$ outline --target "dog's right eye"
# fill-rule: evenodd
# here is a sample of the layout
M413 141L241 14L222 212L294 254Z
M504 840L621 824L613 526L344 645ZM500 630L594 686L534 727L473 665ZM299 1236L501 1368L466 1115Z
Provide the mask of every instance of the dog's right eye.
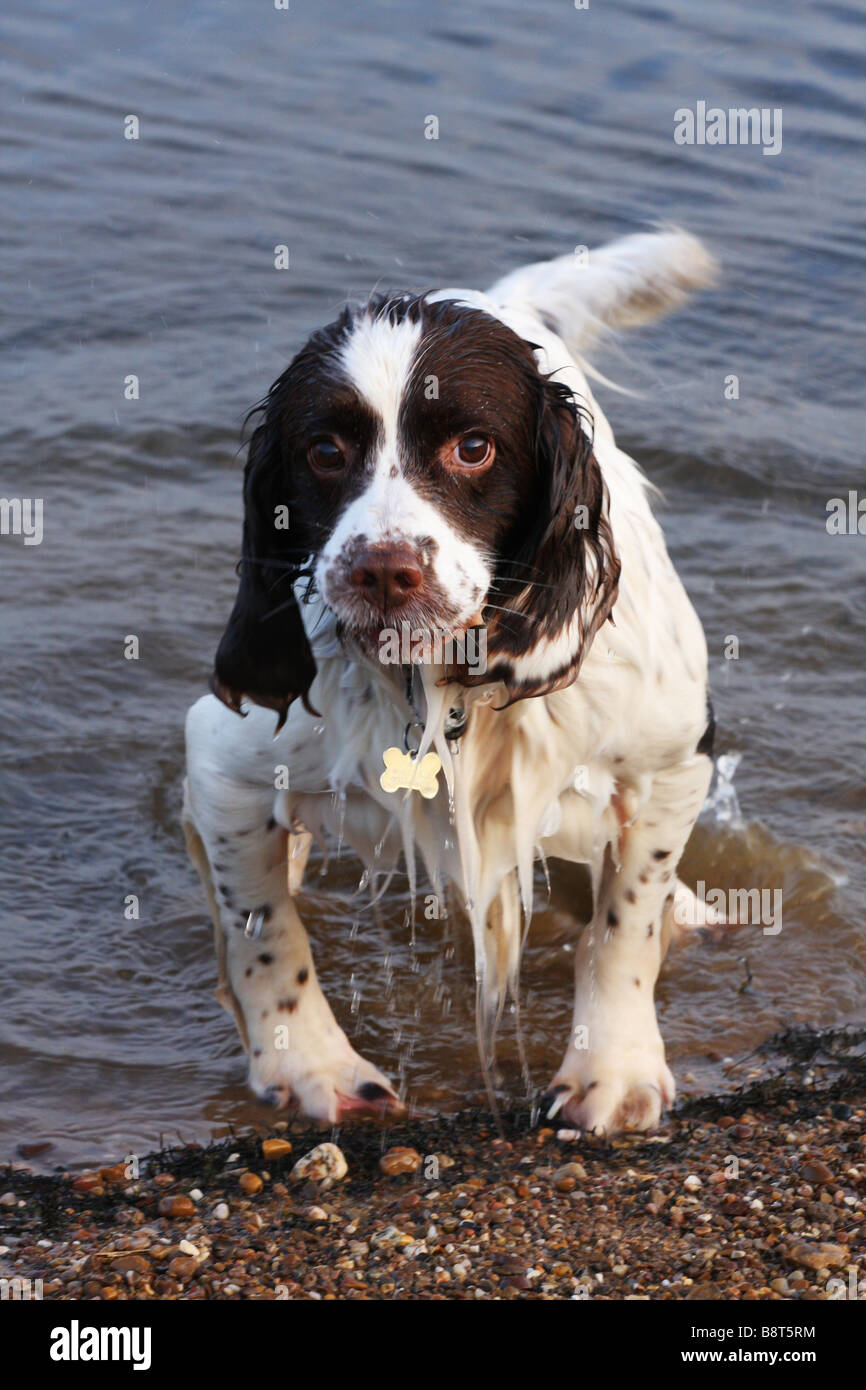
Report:
M324 437L313 441L308 448L308 459L313 469L318 472L331 474L341 470L345 463L345 453L339 443L332 438Z

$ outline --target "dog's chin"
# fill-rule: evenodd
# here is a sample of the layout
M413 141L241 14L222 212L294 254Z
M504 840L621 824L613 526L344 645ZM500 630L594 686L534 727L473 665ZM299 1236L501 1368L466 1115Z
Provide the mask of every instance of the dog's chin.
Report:
M453 616L440 619L433 615L420 616L404 608L390 612L378 612L372 609L367 613L359 613L353 605L352 611L335 604L333 608L342 635L369 656L380 660L384 641L396 639L402 648L408 640L410 644L423 635L437 635L441 638L459 637L472 622L455 620Z

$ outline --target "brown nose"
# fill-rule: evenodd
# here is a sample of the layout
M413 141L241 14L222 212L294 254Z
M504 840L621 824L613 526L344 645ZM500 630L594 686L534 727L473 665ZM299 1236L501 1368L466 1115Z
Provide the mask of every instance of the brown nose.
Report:
M409 547L385 547L369 547L359 555L349 577L352 585L364 598L382 610L402 607L423 582L423 576L417 556Z

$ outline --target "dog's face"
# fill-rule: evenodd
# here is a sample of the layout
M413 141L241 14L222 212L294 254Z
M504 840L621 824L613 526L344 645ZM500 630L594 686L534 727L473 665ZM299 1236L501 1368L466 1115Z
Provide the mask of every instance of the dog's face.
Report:
M618 573L605 508L605 494L588 433L567 389L539 374L532 347L498 319L453 301L405 295L350 311L311 338L268 394L263 422L253 434L245 478L244 550L238 599L217 657L214 689L236 709L242 695L280 710L309 689L315 670L292 585L302 572L309 577L346 632L375 657L384 631L407 623L410 630L455 634L483 622L488 632L488 670L484 677L453 671L465 684L503 679L512 698L541 693L574 678L584 648L614 602Z

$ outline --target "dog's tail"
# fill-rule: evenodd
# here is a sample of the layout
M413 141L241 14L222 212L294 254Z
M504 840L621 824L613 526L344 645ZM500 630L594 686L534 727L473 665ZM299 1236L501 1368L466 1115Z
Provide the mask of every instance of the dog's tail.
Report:
M631 235L591 251L580 245L573 252L548 261L534 263L507 274L488 291L489 297L500 304L531 310L558 333L572 353L579 355L605 330L626 329L652 320L680 307L693 291L714 284L718 265L700 241L681 229L670 227L651 233Z

